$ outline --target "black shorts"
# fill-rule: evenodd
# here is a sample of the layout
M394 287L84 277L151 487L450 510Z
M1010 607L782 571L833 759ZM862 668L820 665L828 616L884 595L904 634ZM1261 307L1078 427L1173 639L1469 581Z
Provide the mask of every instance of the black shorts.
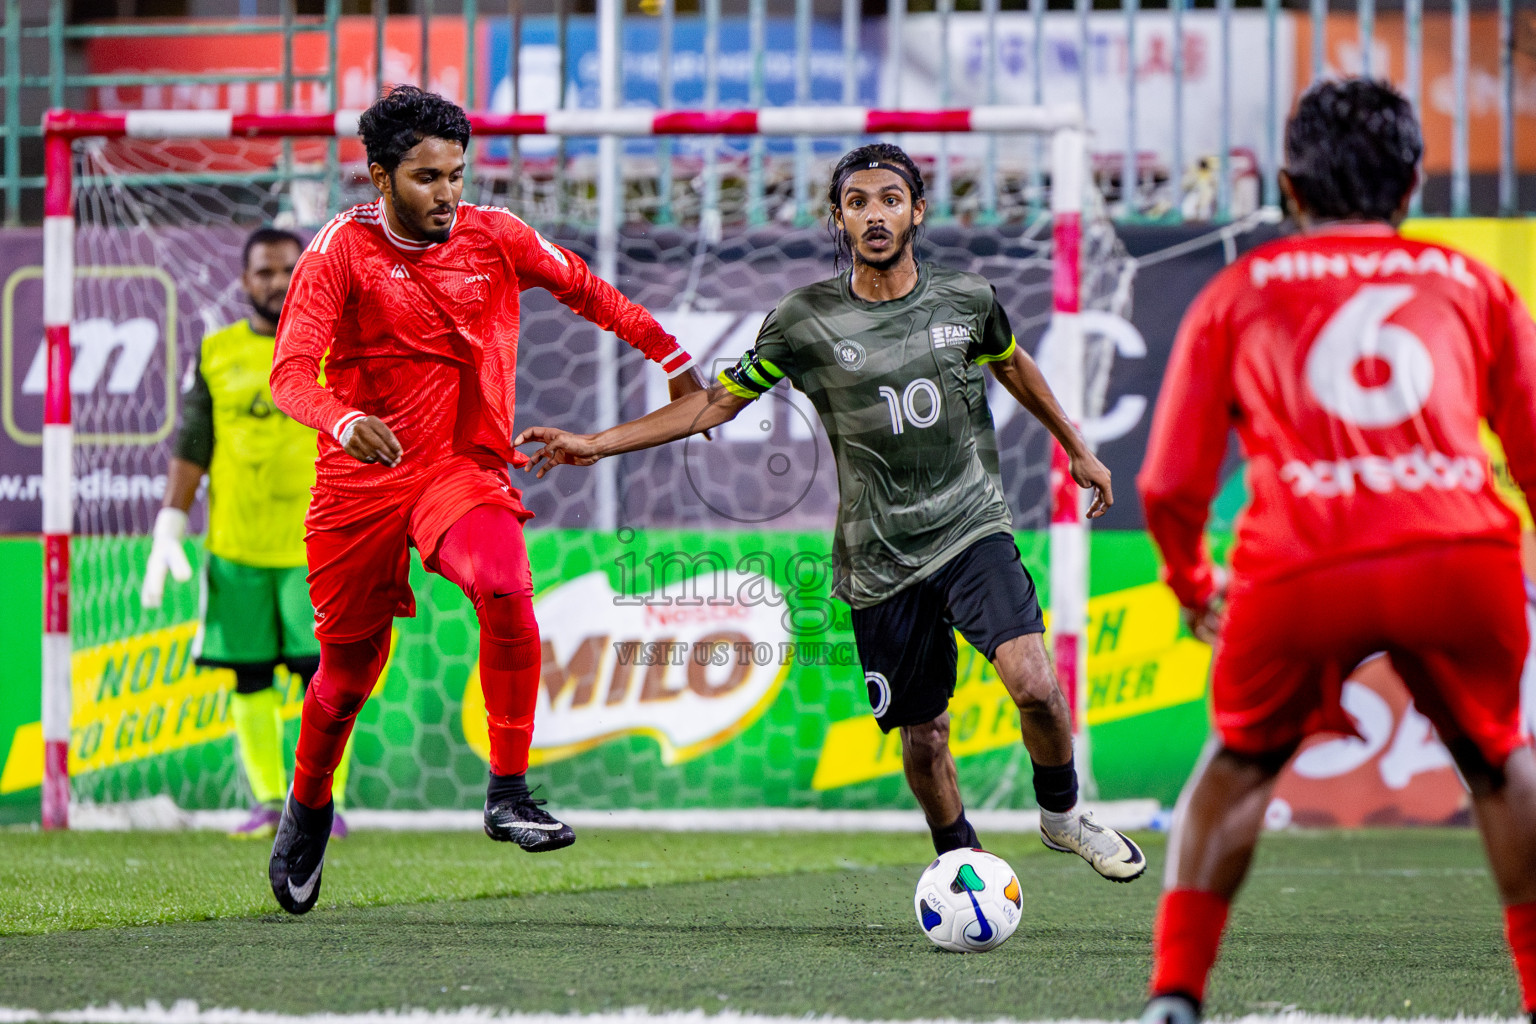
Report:
M881 730L931 721L945 711L956 684L957 656L955 629L991 662L1001 644L1019 636L1045 631L1033 581L1021 561L1011 534L1000 532L979 539L931 575L870 608L852 610L851 621L871 706Z

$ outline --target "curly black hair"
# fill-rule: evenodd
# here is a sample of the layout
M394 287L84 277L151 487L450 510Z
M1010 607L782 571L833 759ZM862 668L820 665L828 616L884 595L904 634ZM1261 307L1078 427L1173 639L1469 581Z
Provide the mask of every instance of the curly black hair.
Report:
M854 149L840 159L832 172L828 190L829 207L827 229L833 243L835 269L840 269L845 259L852 261L852 247L846 230L839 225L835 213L840 206L842 194L847 178L853 173L876 164L889 164L903 169L913 202L925 198L925 185L920 171L910 156L898 146L887 143L872 143Z
M1288 123L1285 136L1286 172L1296 197L1312 216L1323 219L1363 218L1373 220L1394 220L1414 186L1423 148L1420 126L1410 103L1387 82L1363 78L1319 82L1304 93Z
M298 234L289 230L267 226L256 229L246 238L242 253L242 268L249 268L251 251L258 245L269 245L285 243L291 243L303 251L305 244Z
M392 176L407 152L427 138L440 138L458 143L467 149L472 127L467 116L460 107L440 96L410 85L397 85L368 108L359 118L359 134L365 146L369 163L379 165Z

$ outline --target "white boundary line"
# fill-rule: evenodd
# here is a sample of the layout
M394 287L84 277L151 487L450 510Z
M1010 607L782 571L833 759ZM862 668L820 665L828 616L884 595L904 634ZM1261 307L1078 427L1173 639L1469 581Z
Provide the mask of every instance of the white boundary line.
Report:
M866 832L923 834L927 827L920 811L827 811L811 809L770 808L743 810L558 810L559 817L578 828L675 831L679 832ZM80 830L117 831L230 830L240 824L249 813L244 809L188 812L177 807L167 796L107 805L77 804L70 808L71 827ZM363 809L343 810L349 828L394 831L480 831L483 826L480 810L387 811ZM1100 823L1123 831L1158 827L1164 816L1156 799L1085 803ZM967 815L981 834L1033 833L1039 827L1038 811L972 810Z
M841 1017L772 1017L726 1011L710 1014L699 1011L653 1013L640 1009L598 1014L511 1013L493 1008L473 1007L451 1010L391 1010L355 1013L327 1013L304 1015L222 1008L202 1009L188 999L166 1007L153 1001L142 1007L123 1007L114 1003L104 1007L47 1013L31 1010L0 1007L0 1024L28 1024L46 1022L61 1024L486 1024L493 1021L508 1024L966 1024L950 1018L896 1022L857 1021ZM1318 1015L1294 1012L1236 1017L1231 1024L1410 1024L1489 1024L1519 1024L1524 1018L1467 1017L1445 1018L1366 1018ZM1112 1022L1066 1019L1049 1024L1108 1024ZM995 1024L1009 1024L1009 1018L995 1018Z

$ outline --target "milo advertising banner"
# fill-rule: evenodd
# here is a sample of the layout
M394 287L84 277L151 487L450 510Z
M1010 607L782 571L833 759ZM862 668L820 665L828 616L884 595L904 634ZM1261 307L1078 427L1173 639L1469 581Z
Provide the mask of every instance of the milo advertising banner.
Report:
M529 531L543 652L532 772L559 806L599 808L752 807L886 808L912 806L901 772L900 739L875 727L843 604L830 598L830 534L823 532ZM246 799L233 748L229 672L199 669L192 662L194 586L172 591L174 626L143 629L75 652L71 762L78 798L114 801L165 793L186 809L234 806ZM1088 715L1100 796L1174 798L1205 734L1204 682L1210 649L1180 633L1176 604L1158 582L1148 541L1138 532L1096 536L1094 595L1090 605ZM359 716L349 801L354 806L406 809L480 806L489 747L476 662L477 629L472 609L454 586L417 568L418 617L397 621L390 659L375 695ZM1033 806L1017 711L986 660L963 643L951 727L968 801L990 809ZM34 813L41 768L41 734L34 703L31 721L6 720L0 788L12 818ZM294 742L301 694L294 680L284 680L284 713ZM146 541L118 540L113 560L130 567L147 554ZM1038 549L1038 537L1020 535L1021 550ZM1032 565L1046 601L1048 573Z

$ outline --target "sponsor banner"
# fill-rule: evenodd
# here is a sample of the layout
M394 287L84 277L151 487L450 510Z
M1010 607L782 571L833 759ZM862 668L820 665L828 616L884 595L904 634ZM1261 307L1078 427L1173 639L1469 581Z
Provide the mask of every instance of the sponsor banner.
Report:
M186 369L193 362L204 331L225 325L246 314L235 285L244 231L231 227L132 229L83 227L77 231L76 317L71 326L73 357L70 378L75 449L73 493L77 506L76 531L125 535L147 532L163 496L170 443L179 420L180 391ZM22 229L0 233L0 488L0 534L35 532L41 529L42 435L46 363L42 310L42 231Z
M588 14L566 19L564 66L555 17L523 18L515 94L518 111L543 112L564 107L597 107L599 86L596 19ZM276 35L87 41L86 60L91 73L203 73L273 75L280 73L281 39ZM316 113L368 107L379 94L374 18L347 16L338 19L336 100L327 79L328 51L324 34L303 32L293 38L294 73L320 79L295 82L291 110ZM281 83L236 80L226 83L96 87L88 92L95 109L229 109L238 112L269 113L284 109ZM658 19L625 18L622 36L622 105L660 107ZM504 114L515 109L507 20L482 19L475 39L482 66L474 71L474 107ZM466 25L461 17L433 17L426 59L429 89L459 104L467 103L470 72L464 68ZM748 106L754 64L747 18L733 17L719 20L717 103L724 108ZM672 73L673 107L700 106L704 98L704 19L684 16L674 21ZM766 24L762 63L765 104L778 106L796 103L796 29L792 18L772 18ZM840 23L815 21L810 40L810 103L841 103L844 66ZM384 82L420 83L423 62L420 19L394 16L387 21L383 50ZM195 144L200 166L214 171L273 166L281 151L279 142L205 142ZM882 29L873 21L861 26L856 104L876 105ZM522 157L553 157L558 141L547 137L527 137L520 146ZM504 161L510 149L505 141L485 140L473 156L489 163ZM294 159L315 163L325 158L324 142L294 142ZM363 160L363 150L357 142L343 142L342 160ZM566 154L595 151L594 139L573 139ZM681 152L702 151L702 143L683 139ZM788 152L791 140L773 140L770 147ZM650 152L655 143L633 142L632 147ZM176 150L191 152L195 146L175 143Z
M899 739L881 735L873 719L844 604L830 598L830 535L824 532L532 531L528 532L543 650L532 770L552 800L565 807L762 807L888 808L913 806L900 770ZM171 587L165 614L133 612L117 631L76 651L71 763L78 797L103 801L165 792L183 807L237 806L244 798L230 738L230 673L196 670L191 664L193 586ZM1090 724L1100 796L1172 799L1203 740L1206 649L1183 635L1143 535L1122 532L1095 538L1101 549L1089 634ZM350 805L402 809L475 806L482 800L488 748L473 609L455 587L417 567L412 575L421 614L397 621L395 648L377 691L358 717ZM951 731L968 803L1003 808L1033 805L1015 709L988 662L962 641ZM41 749L35 697L29 714L2 720L6 797L35 799ZM134 573L147 548L143 541L100 541L98 558ZM301 694L286 680L284 717L296 718ZM37 686L35 668L30 681L8 675L3 686ZM1038 551L1038 537L1020 535L1021 549ZM1032 566L1048 600L1048 574Z
M777 696L795 660L780 610L786 598L773 581L762 575L724 569L679 580L643 595L617 593L605 572L587 573L544 592L535 605L541 625L542 667L536 715L539 724L529 758L535 765L570 757L625 735L649 736L659 745L663 765L683 763L718 748L755 722ZM478 668L472 671L464 699L463 728L469 745L488 760L489 747Z
M1473 11L1469 16L1468 85L1465 95L1457 94L1453 65L1454 46L1451 11L1443 9L1422 12L1422 102L1419 110L1425 143L1424 167L1432 175L1451 171L1454 120L1459 110L1467 117L1469 167L1474 173L1498 171L1501 134L1499 63L1503 52L1496 10ZM1513 127L1516 166L1524 172L1536 168L1536 67L1517 56L1513 59L1515 123ZM1324 76L1360 75L1363 64L1357 19L1355 13L1339 11L1327 16L1324 45ZM1381 11L1376 16L1371 65L1374 76L1388 78L1401 88L1406 79L1405 29L1402 11ZM1312 79L1312 32L1304 30L1293 43L1296 82L1304 85ZM1516 21L1516 30L1523 35L1526 23Z
M515 91L511 73L509 24L499 18L484 28L488 106L492 112L546 112L560 107L562 83L566 108L599 106L599 68L596 20L590 16L572 16L566 23L566 62L561 66L557 21L549 16L523 19ZM626 17L622 27L622 106L660 108L660 22L653 17ZM718 22L716 104L720 108L752 107L754 62L748 19L724 16ZM674 108L700 108L705 100L705 24L698 16L680 16L673 21L672 60L668 67ZM761 66L763 106L785 106L797 103L796 27L792 18L768 18L765 25ZM840 24L820 19L812 23L809 44L809 104L841 104L845 66ZM870 20L861 25L854 105L875 106L879 97L879 65L885 33L879 24ZM525 137L518 146L522 158L553 157L559 141L552 137ZM485 140L479 157L493 162L505 159L510 149L506 141ZM710 142L686 136L673 140L675 154L702 154ZM595 140L573 139L566 142L566 154L596 151ZM793 139L766 139L766 149L778 152L793 151ZM655 141L629 140L622 144L637 152L655 152ZM723 151L746 150L746 139L716 139Z
M380 79L376 58L374 18L350 16L337 19L335 97L327 73L331 68L329 42L324 32L301 32L292 38L292 70L302 79L292 82L292 104L285 104L281 81L181 84L173 80L178 73L272 76L281 74L284 48L280 34L87 40L85 44L85 60L91 74L165 74L171 80L157 85L106 85L87 90L89 103L96 109L232 110L237 113L274 113L286 110L324 114L336 109L364 109L377 99ZM427 88L459 104L466 103L465 26L462 17L433 17L428 34ZM284 149L277 140L159 143L160 151L180 154L202 170L226 171L275 166ZM383 49L384 81L421 83L422 31L419 18L388 18ZM326 160L325 140L295 140L290 147L294 161L312 164ZM346 140L339 149L342 160L364 160L361 143Z
M1128 144L1128 83L1133 67L1137 83L1135 142L1139 157L1168 174L1173 145L1174 39L1172 18L1166 10L1140 10L1136 15L1134 48L1129 44L1125 15L1104 10L1089 15L1086 45L1076 13L1060 10L1045 15L1042 66L1035 68L1036 38L1033 16L1023 12L1003 12L995 18L996 72L987 75L988 22L980 12L955 13L949 19L947 52L933 42L944 38L938 14L909 15L904 24L903 67L887 69L886 102L907 107L964 107L991 103L1034 104L1037 70L1044 104L1082 103L1082 77L1086 68L1088 117L1096 153L1120 154ZM1221 20L1213 10L1189 10L1184 13L1183 150L1187 162L1219 151L1219 123L1213 103L1221 93ZM1267 152L1268 91L1263 69L1268 65L1268 22L1262 10L1238 10L1230 16L1231 66L1254 70L1231 78L1231 146L1245 155L1250 174L1256 175L1260 154ZM1281 96L1291 96L1296 20L1282 15L1277 24L1277 88ZM1034 143L1004 137L998 150L1028 159ZM947 141L951 152L982 152L981 141L953 134ZM926 153L937 149L937 137L907 136Z
M86 60L92 74L216 72L229 75L271 76L281 74L281 38L274 34L180 38L91 39L85 44ZM557 19L546 15L521 19L516 109L529 113L557 109L563 86L566 107L598 107L599 70L596 17L576 14L566 20L565 63L561 66ZM240 113L273 113L284 109L281 83L236 81L213 84L105 85L88 91L94 109L228 109ZM370 16L343 16L337 22L337 95L333 103L328 80L296 80L291 110L314 113L367 108L381 87L376 58L376 21ZM659 106L659 19L644 17L625 18L622 41L623 105ZM461 105L467 103L469 77L464 66L466 23L460 16L433 17L428 42L426 87ZM718 22L717 91L720 107L744 107L751 98L754 67L748 18L727 16ZM510 26L504 18L481 19L476 44L485 61L474 82L478 108L507 113L514 109L509 53ZM674 19L670 74L674 107L700 107L705 91L705 24L697 15ZM797 93L796 25L791 17L766 20L762 64L764 102L771 107L794 104ZM812 24L809 58L811 103L841 103L845 65L840 22L819 19ZM383 50L384 82L422 83L421 21L414 17L387 18ZM855 104L875 105L882 22L861 25ZM327 41L322 33L299 33L293 40L293 70L298 76L322 76L329 70Z
M0 587L6 595L5 614L0 616L0 648L6 652L4 671L0 671L0 824L39 818L38 791L30 779L40 773L43 755L41 721L42 546L35 537L0 537ZM20 782L24 774L29 783Z
M1343 686L1342 703L1360 733L1359 737L1313 736L1306 741L1281 776L1265 818L1270 827L1300 826L1339 827L1466 824L1469 820L1470 803L1451 758L1428 719L1415 708L1404 685L1384 655L1377 655L1357 668Z
M275 76L282 73L283 44L275 21L272 35L255 35L92 39L85 42L86 63L91 74L141 74L209 72L232 75ZM338 18L336 67L339 91L334 98L325 74L330 69L328 41L324 32L298 32L292 39L292 67L295 75L320 79L294 81L291 111L314 113L367 108L379 94L375 53L375 21L370 15ZM282 83L236 81L212 84L103 85L87 91L93 107L102 110L159 109L231 110L237 113L276 113L285 109ZM456 103L466 102L465 29L462 17L436 17L431 20L427 87ZM421 20L394 16L387 20L384 48L385 81L421 83Z
M1515 289L1529 307L1536 306L1536 224L1523 219L1463 218L1422 218L1405 222L1401 230L1406 237L1451 247L1486 264L1500 273Z

